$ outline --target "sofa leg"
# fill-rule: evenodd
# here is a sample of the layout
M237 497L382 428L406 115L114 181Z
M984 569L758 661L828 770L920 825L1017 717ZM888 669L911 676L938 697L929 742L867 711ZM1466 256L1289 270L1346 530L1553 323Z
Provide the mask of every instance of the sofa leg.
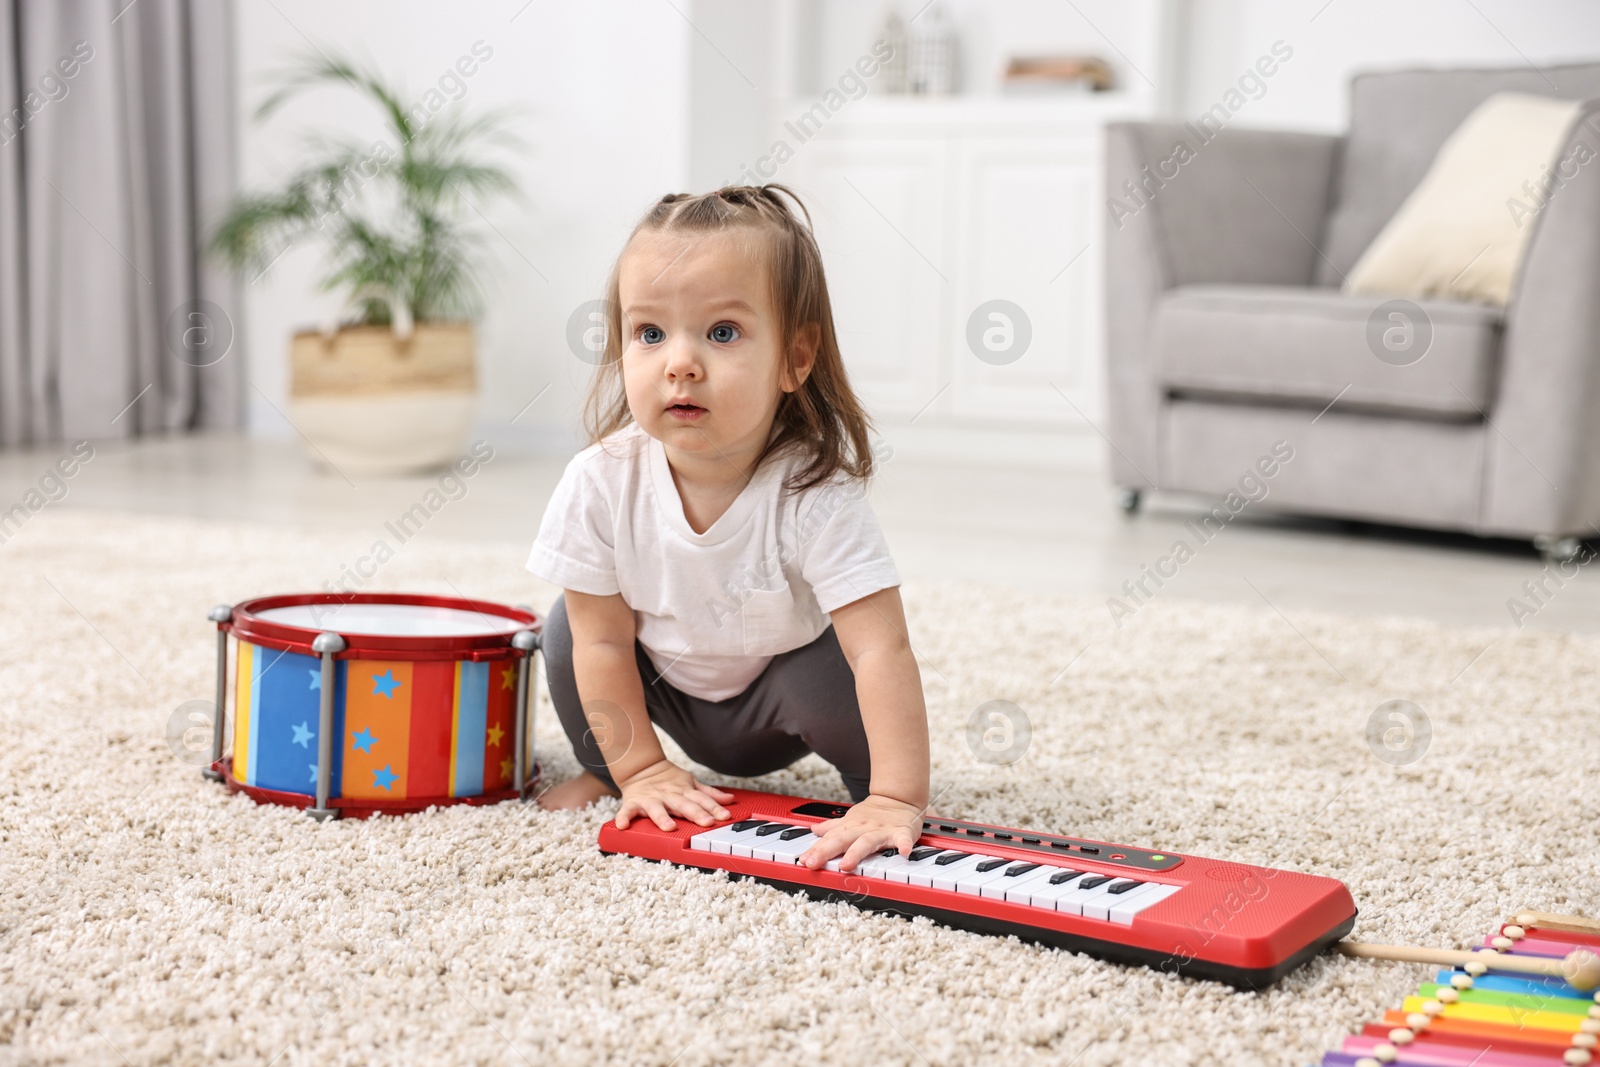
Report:
M1121 488L1118 495L1118 505L1125 514L1132 515L1138 512L1142 498L1142 491L1135 488Z
M1560 537L1548 535L1542 535L1534 539L1533 544L1545 559L1547 563L1564 563L1577 559L1583 551L1584 544L1582 540L1576 537Z

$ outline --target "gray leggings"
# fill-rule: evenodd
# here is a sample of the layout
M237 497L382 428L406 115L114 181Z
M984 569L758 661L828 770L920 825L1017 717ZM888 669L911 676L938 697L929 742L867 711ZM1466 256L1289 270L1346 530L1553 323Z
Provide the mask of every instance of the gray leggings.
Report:
M661 727L694 761L728 776L751 778L783 768L813 751L837 768L853 800L860 801L868 795L870 779L869 751L856 693L854 676L831 626L810 644L776 656L743 693L716 703L680 692L655 670L642 645L636 641L636 658L650 720ZM563 596L558 596L543 622L541 645L553 705L581 766L614 788L614 784L579 698L573 665L572 639Z

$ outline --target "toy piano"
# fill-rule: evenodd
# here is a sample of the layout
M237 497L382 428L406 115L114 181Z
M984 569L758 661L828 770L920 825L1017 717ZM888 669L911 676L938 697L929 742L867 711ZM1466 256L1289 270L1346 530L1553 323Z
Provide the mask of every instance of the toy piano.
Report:
M1351 931L1357 910L1345 885L1336 879L945 818L926 819L917 845L907 857L888 849L844 873L836 860L814 872L795 861L817 839L810 827L845 814L847 805L734 789L730 820L707 829L680 818L674 831L662 831L646 817L621 830L609 819L599 834L600 850L728 873L808 896L906 916L925 916L950 926L988 934L1007 935L1109 959L1254 988L1272 983Z

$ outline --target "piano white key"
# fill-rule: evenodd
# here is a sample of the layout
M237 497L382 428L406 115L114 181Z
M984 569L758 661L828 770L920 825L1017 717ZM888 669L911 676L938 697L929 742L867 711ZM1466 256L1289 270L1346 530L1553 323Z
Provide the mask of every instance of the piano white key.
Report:
M980 872L975 867L985 865L981 863L974 866L973 870L965 874L956 881L956 888L958 892L976 896L984 885L999 878L1005 877L1004 872L1011 863L1009 861L987 871ZM995 859L999 857L988 857L988 859Z
M937 854L918 860L913 860L908 857L900 857L884 869L883 876L886 881L891 881L905 884L910 882L912 873L921 873L925 868L933 866L933 861L937 858Z
M931 888L955 891L959 880L974 869L977 863L986 858L974 853L966 858L936 869L931 880Z
M897 853L887 857L881 855L881 849L879 853L874 853L858 865L856 873L864 876L882 880L885 876L886 869L904 858Z
M1117 879L1105 887L1108 892L1094 901L1085 905L1083 911L1085 917L1108 920L1111 909L1130 898L1136 898L1149 887L1150 883L1142 883L1119 894L1109 892L1110 886L1126 879Z
M1009 890L1020 881L1031 879L1042 867L1014 876L1007 873L1002 877L994 880L980 887L979 895L986 898L1004 900ZM1011 868L1023 863L1033 862L1020 860L1012 862L1008 862L1003 871L1008 872Z
M944 866L939 866L936 861L949 850L941 850L939 854L932 857L926 862L915 866L909 873L908 884L924 887L932 887L934 878L939 874L948 869L948 865Z
M780 830L764 835L758 835L758 828L741 837L750 837L748 845L741 841L733 846L735 855L745 854L752 858L770 860L774 859L774 846L782 844L778 835L785 831ZM748 849L747 853L741 853L740 849Z
M1148 883L1134 899L1116 905L1111 908L1109 916L1110 921L1130 926L1139 913L1177 893L1179 886L1154 883Z
M1035 888L1047 885L1049 878L1061 872L1064 868L1046 866L1013 879L1007 879L1004 898L1009 902L1028 904Z
M1086 875L1073 869L1075 876L1058 883L1053 883L1047 878L1042 883L1036 882L1028 887L1028 903L1035 907L1051 910L1055 910L1057 901L1062 897L1078 892L1077 883Z
M793 863L798 856L816 843L818 839L814 834L808 833L788 841L778 840L771 848L775 861ZM776 836L781 838L781 834Z
M733 842L741 836L734 831L733 823L697 834L689 840L692 849L726 855L730 854ZM753 830L745 832L753 834Z
M1107 887L1118 879L1114 878L1088 889L1080 889L1057 899L1056 910L1065 913L1083 915L1085 906L1095 903L1101 898L1107 896Z

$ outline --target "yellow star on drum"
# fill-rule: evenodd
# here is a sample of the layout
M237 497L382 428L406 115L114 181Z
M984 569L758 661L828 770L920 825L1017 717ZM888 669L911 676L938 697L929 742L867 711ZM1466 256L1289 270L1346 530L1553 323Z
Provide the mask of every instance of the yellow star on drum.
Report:
M488 743L492 746L499 747L503 738L505 733L504 729L497 725L491 727L486 731L488 739Z
M506 759L501 762L501 774L503 778L509 779L513 773L513 759Z
M516 681L516 668L508 666L501 671L502 683L502 690L511 690L515 689Z

